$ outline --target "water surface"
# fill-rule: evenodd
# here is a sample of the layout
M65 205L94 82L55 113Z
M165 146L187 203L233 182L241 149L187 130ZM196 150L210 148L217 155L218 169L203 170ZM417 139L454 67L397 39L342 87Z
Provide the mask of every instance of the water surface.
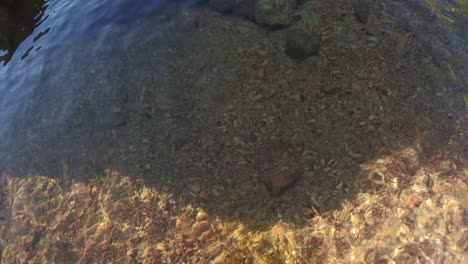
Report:
M330 262L351 258L370 262L381 257L399 262L429 248L440 258L463 262L464 239L461 231L467 210L465 190L468 146L466 134L467 88L467 1L369 1L367 23L356 12L359 7L349 1L282 1L294 6L284 18L281 12L277 22L269 24L266 18L259 19L249 1L233 1L235 7L220 12L219 1L122 1L3 1L0 7L0 170L2 174L1 242L5 261L37 261L54 259L57 263L97 262L108 253L116 263L140 261L205 263L229 255L232 263ZM321 46L303 58L305 52L288 51L290 35L297 32L296 38L312 39ZM429 228L429 224L448 220L452 229Z

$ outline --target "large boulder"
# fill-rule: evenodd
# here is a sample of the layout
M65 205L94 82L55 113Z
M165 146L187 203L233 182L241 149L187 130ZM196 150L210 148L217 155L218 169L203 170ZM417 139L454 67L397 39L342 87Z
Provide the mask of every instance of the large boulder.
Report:
M271 27L282 27L291 25L291 15L296 7L296 0L257 0L255 7L255 21L260 24Z
M308 33L302 30L298 29L292 29L287 33L286 40L285 53L290 57L297 60L302 60L307 58L318 54L320 50L321 45L320 44L320 36L314 34Z

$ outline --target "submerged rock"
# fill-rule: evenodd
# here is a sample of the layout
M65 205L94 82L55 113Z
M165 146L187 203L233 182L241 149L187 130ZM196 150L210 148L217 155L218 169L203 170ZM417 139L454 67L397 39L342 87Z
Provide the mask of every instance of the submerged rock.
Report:
M369 10L369 5L368 0L355 0L352 5L353 5L354 14L357 20L362 23L366 24L368 22Z
M232 11L235 6L236 6L237 2L236 0L210 0L209 3L210 7L219 12L224 13Z
M287 33L286 40L285 53L290 57L294 59L301 60L318 54L320 50L320 37L314 34L310 34L302 30L297 29L293 29Z
M213 9L221 13L231 13L239 17L246 18L250 20L255 20L255 8L257 0L209 0L209 6Z
M267 26L274 27L282 27L291 25L291 21L290 17L296 6L296 0L257 0L255 7L255 21L260 24Z
M255 18L255 9L256 1L254 0L236 0L237 4L234 8L234 14L240 17L243 17L252 20L256 19Z
M281 194L285 190L293 186L296 182L300 174L299 170L293 166L289 167L274 173L272 173L262 178L265 183L271 192L276 195Z
M301 8L298 8L298 11L297 16L300 17L298 24L299 27L304 28L310 28L316 26L318 26L320 21L320 15L315 11L316 5L317 7L317 2L313 1L306 1Z
M297 181L302 172L295 158L295 156L291 151L291 145L283 141L275 141L265 146L260 152L260 162L262 171L260 174L260 179L274 195L280 194L287 189L293 186Z

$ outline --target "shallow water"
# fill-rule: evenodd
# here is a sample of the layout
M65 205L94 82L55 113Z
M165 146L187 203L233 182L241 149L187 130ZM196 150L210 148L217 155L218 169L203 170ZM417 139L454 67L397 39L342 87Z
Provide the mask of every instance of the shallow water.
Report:
M0 54L4 64L0 69L0 170L4 177L42 176L82 184L93 183L103 175L122 175L121 179L141 179L144 186L180 200L179 208L186 206L201 209L225 222L238 221L255 232L283 221L303 228L307 221L299 217L307 206L309 214L332 212L341 206L343 201L356 197L364 168L390 150L397 152L413 146L418 150L418 160L406 157L400 163L393 161L391 169L397 171L403 187L413 180L400 175L416 175L422 163L433 164L449 155L445 148L455 142L463 158L468 148L466 140L467 81L467 2L463 0L370 1L369 22L359 22L349 1L301 1L286 19L288 25L268 25L237 10L220 14L206 1L136 1L126 0L84 1L31 1L18 1L6 9L0 4L0 14L9 13L7 18L0 17L0 38L8 39L0 44ZM320 43L319 51L308 57L289 51L286 42L291 27L313 35ZM385 181L383 174L372 168L369 173L371 182ZM5 248L11 239L5 235L0 241ZM33 237L42 236L43 231L36 231ZM79 253L69 257L77 262ZM9 259L15 251L9 246Z
M18 144L11 147L16 150L37 140L42 140L49 143L61 135L69 133L73 117L84 100L83 95L88 95L95 90L100 90L100 97L91 111L107 111L106 106L116 97L119 90L136 82L135 78L152 80L149 72L136 69L156 63L164 67L167 62L158 61L150 56L153 45L168 45L159 40L176 15L181 6L193 5L187 2L156 1L137 3L126 1L92 1L85 4L74 1L48 1L37 15L42 17L43 21L37 22L34 31L15 48L10 50L11 59L1 69L1 127L2 143L6 145L14 141ZM98 129L115 118L112 113L95 114L85 117L88 128ZM131 103L140 104L147 84L132 88L140 99ZM22 139L16 139L18 134L22 134Z
M167 46L183 52L184 32L168 32L172 30L179 31L196 27L196 21L192 21L190 9L203 8L203 1L167 1L161 0L142 3L123 1L89 1L85 4L74 1L49 1L43 2L25 1L13 4L17 9L28 10L21 13L24 21L16 25L26 33L18 34L10 49L4 49L10 59L0 70L1 95L0 132L3 147L14 141L21 146L9 146L16 150L40 137L48 144L60 137L69 133L72 120L83 100L83 96L99 89L97 101L92 103L90 116L82 117L91 130L121 122L115 113L104 110L112 101L119 100L119 90L132 89L135 94L132 103L136 107L141 106L148 86L160 85L168 87L160 89L165 101L172 100L164 98L173 92L168 83L167 73L170 67L170 59L160 57L155 53ZM461 39L466 38L466 3L462 1L433 1L427 1L428 6L441 18L450 31L454 31ZM466 45L454 36L453 40L460 50ZM417 8L423 1L402 8ZM10 24L17 21L12 12ZM424 37L424 32L414 32ZM10 155L2 151L3 156ZM180 22L188 24L180 26Z

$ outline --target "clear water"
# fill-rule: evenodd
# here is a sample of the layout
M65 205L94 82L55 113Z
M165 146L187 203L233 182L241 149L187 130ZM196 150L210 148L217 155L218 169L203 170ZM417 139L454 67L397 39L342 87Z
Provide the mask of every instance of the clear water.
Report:
M279 220L300 226L303 222L296 217L303 203L316 203L319 210L325 212L333 211L347 198L354 197L353 186L365 163L377 160L386 149L402 149L415 144L426 162L436 162L444 146L449 146L453 137L464 135L458 142L462 153L467 151L465 117L468 104L467 78L468 4L467 0L372 1L368 24L357 23L350 2L304 1L293 13L290 26L266 26L234 13L219 13L203 0L154 0L24 1L13 2L14 9L5 8L13 1L0 2L0 25L0 51L0 136L0 173L18 178L40 175L49 178L87 182L95 180L107 169L135 178L142 177L147 186L176 196L193 198L195 205L226 221L234 219L254 227ZM302 28L309 32L320 32L321 48L319 54L300 61L292 59L286 53L285 40L290 27ZM296 169L301 174L296 185L283 196L262 199L270 193L277 195L277 187L289 179L275 180L276 175ZM304 193L328 191L341 193L319 195L315 202ZM226 206L218 200L229 196L235 202ZM258 180L253 189L246 192L243 187ZM263 215L254 221L251 214L256 212ZM281 165L266 164L268 157ZM211 198L211 193L222 193L221 198Z
M140 106L151 79L163 85L166 79L157 80L158 69L150 68L156 65L163 71L167 70L167 61L160 60L153 52L158 47L172 45L175 40L165 41L163 35L169 35L168 28L179 20L181 7L196 5L187 1L142 1L135 3L131 1L89 1L85 4L74 1L47 1L35 15L42 18L29 36L19 43L17 49L9 51L11 58L1 69L1 120L2 150L9 149L2 152L2 157L10 157L11 153L27 149L36 144L41 144L40 151L51 146L54 152L70 147L69 142L75 140L68 137L76 126L82 126L94 132L108 128L118 118L112 111L112 103L121 99L122 94L131 89L135 96L130 103L136 107ZM95 93L98 97L85 117L79 117L82 105ZM80 142L88 150L92 143ZM72 123L84 121L84 125ZM9 158L2 158L3 162Z
M24 32L17 35L10 49L3 48L2 53L6 55L3 63L9 62L0 68L0 109L0 132L2 148L2 163L6 162L14 153L29 147L37 142L42 148L49 149L51 144L62 150L67 147L62 144L69 144L65 138L71 133L75 116L80 114L80 108L89 96L96 96L95 101L91 103L89 115L85 114L80 122L92 133L126 121L108 109L119 109L114 103L127 95L127 91L131 91L132 107L141 108L149 86L161 86L160 91L163 99L169 108L172 93L167 74L170 70L170 59L156 54L167 46L183 52L184 30L192 31L196 26L195 9L205 8L203 1L141 1L134 2L122 0L120 1L88 1L84 4L76 1L26 1L15 4L27 17L16 24L16 30ZM400 15L423 6L431 8L434 15L433 19L441 19L449 32L454 34L451 40L458 50L466 50L466 1L431 1L417 1L413 4L395 3L382 4L387 8L381 13L393 13L401 7ZM393 14L389 14L388 19L395 19L395 23L412 23L405 18L400 21ZM95 143L83 142L87 152ZM423 39L425 32L414 32Z

